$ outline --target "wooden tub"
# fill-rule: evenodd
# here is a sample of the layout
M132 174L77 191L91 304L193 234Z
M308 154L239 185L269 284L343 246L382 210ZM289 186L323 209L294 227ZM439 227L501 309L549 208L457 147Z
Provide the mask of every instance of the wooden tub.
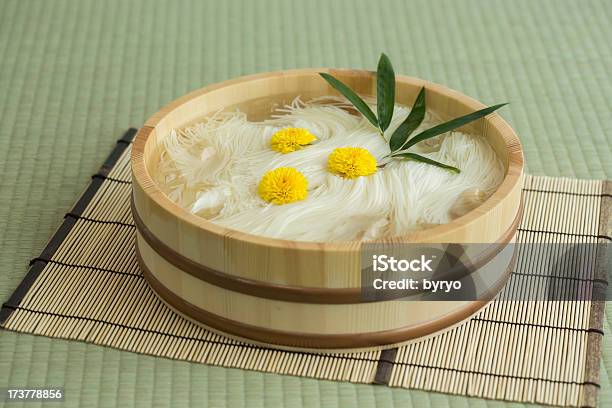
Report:
M285 348L315 350L329 350L386 347L423 337L452 326L474 314L503 286L510 268L492 270L489 261L499 254L499 250L488 251L474 271L483 277L490 290L482 299L465 301L405 301L399 300L365 301L361 295L361 242L325 243L297 242L256 236L221 227L188 212L169 199L154 181L163 141L172 129L188 126L221 109L239 109L256 121L269 116L272 108L291 102L298 94L304 99L337 94L317 73L329 72L363 95L373 96L375 92L375 73L367 71L320 69L301 69L248 76L202 88L172 102L151 117L140 130L134 142L132 153L133 195L132 211L137 230L137 254L144 276L161 299L181 314L214 330L245 340ZM482 205L450 223L381 242L386 243L496 243L498 248L512 241L521 213L522 148L516 134L498 114L492 114L462 129L486 136L507 167L505 179L496 192ZM448 88L415 78L397 76L396 83L399 104L411 105L421 87L425 85L428 109L445 120L483 108L483 104Z

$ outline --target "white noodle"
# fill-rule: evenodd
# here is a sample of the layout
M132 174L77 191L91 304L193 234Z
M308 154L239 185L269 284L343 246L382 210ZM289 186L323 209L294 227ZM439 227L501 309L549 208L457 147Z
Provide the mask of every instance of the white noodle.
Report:
M291 240L324 242L331 241L366 240L399 235L451 221L450 208L468 192L479 192L475 196L483 201L495 191L504 177L503 164L488 142L481 136L452 132L413 146L413 151L431 158L461 168L460 175L416 161L392 161L374 175L346 180L327 171L327 157L335 148L349 146L367 148L380 163L388 151L388 145L366 119L348 112L346 102L328 98L304 103L297 99L290 105L276 111L276 115L264 122L250 122L242 112L220 112L189 128L173 130L164 140L165 148L162 154L157 182L171 199L196 214L226 227L258 235ZM309 182L309 194L306 200L284 205L268 204L257 195L257 186L264 173L279 167L295 167L305 175ZM300 127L308 129L319 140L301 150L285 154L271 150L269 144L272 134L285 127ZM397 105L393 121L386 134L387 139L410 111ZM436 125L435 121L429 114L416 132Z

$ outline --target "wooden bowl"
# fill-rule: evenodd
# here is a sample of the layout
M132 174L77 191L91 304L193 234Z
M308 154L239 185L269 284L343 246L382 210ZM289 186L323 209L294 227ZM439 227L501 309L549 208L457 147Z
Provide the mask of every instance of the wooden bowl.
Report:
M261 237L222 227L190 213L169 199L154 181L164 139L172 129L188 126L221 109L241 109L252 121L268 118L273 108L289 103L298 95L304 99L337 94L317 73L329 72L364 96L375 95L375 73L367 71L324 69L301 69L247 76L202 88L172 102L151 117L139 131L132 148L133 201L132 209L137 231L137 254L144 276L161 299L180 313L210 328L244 340L280 347L313 350L330 350L386 347L432 334L466 319L485 305L488 298L466 301L364 301L361 295L360 242L299 242ZM492 114L463 128L463 131L476 132L487 137L506 167L506 176L495 193L479 207L447 224L402 236L378 241L382 243L414 242L506 244L512 240L520 218L523 157L521 145L514 131L498 114ZM484 107L480 102L442 86L412 77L396 76L398 103L410 106L421 87L425 85L428 109L444 119L460 116ZM496 249L487 255L477 272L489 279L490 295L497 293L506 281L508 270L492 271L484 265L500 252Z

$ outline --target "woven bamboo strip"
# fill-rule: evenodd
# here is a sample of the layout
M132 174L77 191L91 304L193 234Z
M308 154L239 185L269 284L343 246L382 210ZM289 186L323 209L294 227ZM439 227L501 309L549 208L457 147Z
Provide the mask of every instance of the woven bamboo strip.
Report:
M464 355L463 363L442 367L442 369L486 372L491 374L485 378L469 376L468 395L565 405L576 405L581 398L579 386L584 380L584 366L589 324L590 301L555 301L511 302L506 301L493 303L463 328L477 331L467 336L473 342L470 348L457 347L452 350ZM593 262L595 246L601 239L597 237L599 228L598 218L601 189L601 182L527 177L525 184L526 209L521 229L517 237L518 242L544 242L592 244L581 246L591 250L580 257L577 265L564 265L562 276L575 279L559 279L562 293L569 293L571 284L577 279L589 280L593 278ZM451 387L437 387L422 382L421 378L433 376L432 369L414 358L444 350L433 339L417 345L410 345L400 349L391 385L458 392ZM526 254L520 256L516 272L523 274L519 281L515 274L500 297L512 298L513 292L538 285L541 280L539 264L548 254ZM450 337L446 342L453 342L452 338L464 330L442 334L439 338ZM557 248L560 246L539 246L535 248ZM580 276L575 275L576 268L580 268ZM481 325L475 325L475 321L486 321ZM511 396L502 390L513 390ZM472 352L478 350L477 356Z

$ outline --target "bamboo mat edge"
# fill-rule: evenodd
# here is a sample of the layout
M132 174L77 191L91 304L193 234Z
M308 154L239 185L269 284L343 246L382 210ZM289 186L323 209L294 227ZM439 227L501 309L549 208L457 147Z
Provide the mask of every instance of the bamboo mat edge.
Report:
M597 406L600 386L600 363L602 352L602 343L604 335L603 327L605 310L605 300L597 300L591 302L590 321L590 330L587 345L585 376L587 382L585 385L586 390L584 404L587 406ZM598 234L602 238L612 242L612 180L602 180L602 197L600 206L599 223L599 229ZM598 252L595 267L595 276L599 281L595 288L599 289L598 293L593 296L602 299L606 299L605 295L608 285L609 255L606 251Z
M23 279L19 284L7 301L3 303L0 309L0 327L3 327L4 322L9 318L13 311L10 305L18 305L26 294L36 279L43 270L46 260L51 258L60 245L67 236L76 222L77 218L85 209L99 189L103 182L136 135L138 129L134 128L129 128L116 143L113 149L98 171L98 172L91 176L91 181L84 191L79 197L68 213L64 216L64 220L50 238L39 256L30 260L29 264L30 268Z

